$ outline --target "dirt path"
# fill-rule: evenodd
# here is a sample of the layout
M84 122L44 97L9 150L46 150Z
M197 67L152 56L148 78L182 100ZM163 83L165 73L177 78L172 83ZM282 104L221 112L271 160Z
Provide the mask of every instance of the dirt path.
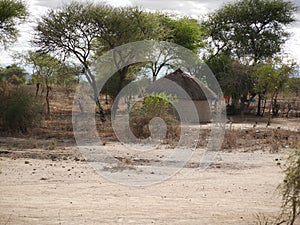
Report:
M281 159L284 155L259 152L249 153L233 152L235 153L222 153L218 162L204 172L200 172L193 168L185 168L175 176L162 183L145 187L128 187L109 182L94 172L86 162L67 160L54 161L47 159L27 159L21 158L13 159L6 157L0 157L1 172L0 177L0 224L186 224L224 224L229 225L255 224L255 214L262 213L270 217L279 214L280 197L276 191L276 187L282 180L283 175L275 159Z

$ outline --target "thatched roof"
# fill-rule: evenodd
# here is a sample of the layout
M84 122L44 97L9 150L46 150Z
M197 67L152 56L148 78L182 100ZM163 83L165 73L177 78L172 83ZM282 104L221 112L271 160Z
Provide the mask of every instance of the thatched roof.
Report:
M188 74L184 73L181 69L177 69L176 71L165 76L159 79L150 86L147 90L148 93L157 93L164 92L169 95L170 94L174 95L175 94L178 99L187 99L186 93L189 95L190 99L195 100L200 100L215 99L217 95L202 82L198 79ZM176 86L173 82L175 82Z

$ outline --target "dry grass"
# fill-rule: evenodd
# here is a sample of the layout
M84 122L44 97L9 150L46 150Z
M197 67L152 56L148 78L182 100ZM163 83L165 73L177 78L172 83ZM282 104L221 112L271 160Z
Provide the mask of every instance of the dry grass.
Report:
M277 152L283 148L295 148L300 139L300 132L286 130L280 129L271 129L265 128L267 129L246 129L226 130L222 147L222 149L229 150L240 148L246 151L251 151L260 150L273 152Z

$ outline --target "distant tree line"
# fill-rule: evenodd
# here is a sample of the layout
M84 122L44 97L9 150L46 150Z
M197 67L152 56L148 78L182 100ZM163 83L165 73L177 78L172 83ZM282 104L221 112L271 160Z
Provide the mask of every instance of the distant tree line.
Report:
M181 17L175 14L156 12L151 12L135 7L114 7L104 4L72 2L56 9L51 9L39 19L35 28L35 35L32 41L33 45L38 48L37 52L30 52L24 57L26 63L33 65L32 80L36 83L44 82L46 86L55 80L59 83L69 82L81 72L94 91L94 98L104 121L103 108L98 98L99 94L96 85L96 73L91 69L92 61L106 52L127 43L143 40L154 40L172 42L187 48L197 54L201 52L203 56L203 61L207 63L217 78L225 95L230 95L232 99L232 107L237 111L242 111L258 95L258 102L257 115L263 115L262 103L269 95L274 105L279 92L286 88L295 89L293 80L288 77L293 73L295 65L293 61L284 60L282 47L290 35L286 30L286 26L295 21L294 15L297 9L291 2L282 0L240 0L236 2L225 4L219 9L209 14L206 19L198 21L189 17ZM166 49L161 49L156 62L152 62L140 64L130 64L121 68L117 72L105 85L102 91L114 99L123 87L136 78L137 75L146 71L150 73L154 82L161 71L172 70L173 55L168 53ZM24 2L13 0L1 0L0 4L10 9L11 14L1 14L0 23L3 33L11 34L0 37L3 43L11 43L16 40L17 30L17 25L29 15ZM117 67L126 57L115 55L114 62ZM71 79L66 74L74 74ZM74 61L74 65L69 65L70 61Z

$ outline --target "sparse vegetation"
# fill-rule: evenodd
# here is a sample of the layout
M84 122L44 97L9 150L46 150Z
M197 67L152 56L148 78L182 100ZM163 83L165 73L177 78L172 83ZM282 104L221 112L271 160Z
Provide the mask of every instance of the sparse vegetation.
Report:
M3 92L1 92L0 97L0 126L3 130L12 131L16 131L27 132L29 127L30 128L34 127L40 124L43 114L43 106L41 102L32 95L29 91L24 88L17 88Z
M288 158L286 165L286 167L284 171L285 175L284 181L280 188L281 188L283 196L282 197L283 202L282 207L282 212L281 216L287 225L293 225L300 221L299 219L300 211L300 149L298 148L292 152Z

